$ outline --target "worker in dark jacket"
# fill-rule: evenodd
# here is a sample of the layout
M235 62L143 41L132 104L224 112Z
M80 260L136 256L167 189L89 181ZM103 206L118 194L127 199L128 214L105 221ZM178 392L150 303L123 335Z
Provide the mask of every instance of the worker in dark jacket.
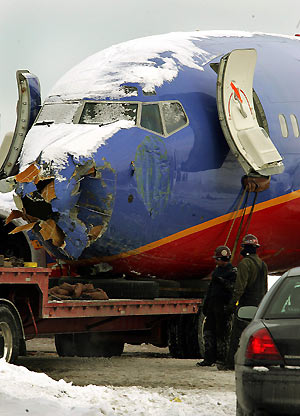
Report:
M238 265L237 272L237 277L231 302L232 308L238 301L240 306L248 306L246 305L258 306L262 298L265 294L267 290L267 278L268 272L266 263L262 261L256 253L257 248L260 247L258 240L254 235L250 234L243 237L241 254L243 258Z
M207 316L204 326L204 335L205 353L203 362L196 363L199 366L210 366L217 362L221 363L225 361L228 343L229 323L229 317L225 312L225 308L230 302L236 276L236 270L230 262L231 252L227 246L218 246L215 251L214 258L216 263L216 267L212 274L212 278L203 305L203 314Z
M237 307L246 306L258 306L261 300L267 291L267 279L268 271L266 263L262 261L256 253L257 250L260 245L256 236L248 234L242 239L241 250L241 254L243 258L238 265L237 270L237 276L232 298L229 305L228 310L233 312L237 312ZM238 347L240 337L242 332L248 324L240 320L235 316L232 329L227 361L227 365L230 369L234 369L234 355Z

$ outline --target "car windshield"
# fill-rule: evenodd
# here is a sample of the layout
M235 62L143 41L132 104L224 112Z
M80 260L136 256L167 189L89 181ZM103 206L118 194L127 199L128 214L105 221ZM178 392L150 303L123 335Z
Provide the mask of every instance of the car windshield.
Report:
M281 285L277 289L274 293L267 308L264 318L269 319L300 318L300 276L294 276L292 277L288 277L283 280Z
M79 122L79 124L97 124L101 126L104 125L113 123L117 121L124 120L134 121L136 124L137 111L138 105L130 103L122 103L86 102L83 109Z

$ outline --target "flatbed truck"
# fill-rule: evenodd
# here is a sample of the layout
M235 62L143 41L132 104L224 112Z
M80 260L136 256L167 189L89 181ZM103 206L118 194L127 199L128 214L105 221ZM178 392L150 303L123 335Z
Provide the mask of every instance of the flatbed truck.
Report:
M201 313L202 298L115 299L101 300L76 299L64 300L51 299L48 295L49 285L51 281L51 269L40 267L0 267L0 352L7 362L15 362L19 356L26 355L26 340L39 336L55 335L55 342L57 353L61 356L101 356L108 357L122 354L124 343L135 344L149 343L161 347L169 346L171 355L178 358L200 358L203 353L203 344L201 331L203 320Z

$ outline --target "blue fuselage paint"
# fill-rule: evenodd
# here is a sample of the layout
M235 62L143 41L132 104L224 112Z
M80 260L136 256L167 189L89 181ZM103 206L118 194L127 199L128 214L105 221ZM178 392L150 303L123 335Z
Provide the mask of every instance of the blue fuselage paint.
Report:
M31 74L27 74L25 73L23 74L27 79L30 91L30 118L28 126L29 130L33 124L40 109L41 105L41 94L39 81L37 77Z
M241 180L244 172L227 145L219 122L216 101L216 89L217 75L210 65L219 62L223 55L235 49L255 48L257 52L257 61L253 85L265 112L271 139L283 158L285 169L283 173L272 177L269 189L259 194L257 202L264 202L292 192L300 188L299 156L300 138L294 138L289 114L294 114L300 121L300 85L299 81L300 63L300 40L263 35L255 35L251 37L225 37L201 39L198 46L216 58L202 65L203 70L181 66L177 77L156 88L156 95L144 95L139 87L137 97L123 98L119 101L156 102L170 100L175 100L181 103L187 115L189 122L187 126L167 137L136 127L120 130L96 150L92 157L97 166L105 159L116 174L110 179L111 192L113 196L112 211L105 233L84 249L82 253L71 257L85 258L115 255L135 249L231 212L236 208L241 192ZM283 139L278 118L279 113L284 114L288 123L289 137ZM85 214L82 210L80 220L85 222ZM66 210L65 206L57 208L61 213ZM104 100L96 95L91 100ZM93 193L97 192L95 185L91 185ZM130 163L134 161L134 170ZM253 202L249 199L248 206Z
M115 254L135 248L220 216L232 211L240 194L243 171L228 148L219 123L216 102L216 84L217 76L208 63L202 72L189 68L182 71L174 81L157 89L153 101L176 99L181 102L189 118L189 126L166 138L137 128L120 132L109 140L107 146L99 149L117 171L117 188L115 204L109 227L105 235L82 253L84 257L94 256L100 252L106 255ZM299 103L300 97L299 68L300 47L299 42L279 41L258 36L253 38L233 39L227 38L203 42L201 47L218 56L214 61L219 62L220 56L234 49L243 48L256 48L258 55L254 83L254 88L264 108L272 141L284 157L285 173L273 177L270 188L258 196L259 203L299 189L299 139L293 137L289 119L290 114L295 114L300 120ZM131 177L128 164L137 157L137 148L148 141L143 160L140 156L138 161L143 162L143 182L145 186L142 192L138 185L137 172ZM283 113L287 120L290 133L288 140L282 137L278 117L278 113ZM161 173L162 179L154 184L147 176L154 175L153 169ZM160 153L166 155L161 159L152 155L157 142L161 142ZM128 202L128 195L133 195L133 200ZM146 97L137 97L137 99L146 101ZM149 172L149 163L153 165ZM163 181L163 175L169 176Z

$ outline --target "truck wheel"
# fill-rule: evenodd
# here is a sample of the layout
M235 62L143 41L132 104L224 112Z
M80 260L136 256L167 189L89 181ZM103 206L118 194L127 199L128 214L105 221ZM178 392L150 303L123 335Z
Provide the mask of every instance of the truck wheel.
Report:
M169 324L168 331L168 345L170 353L174 358L184 358L184 354L183 339L181 332L181 325L180 318L182 317L178 317L171 320Z
M74 338L77 352L77 355L81 357L105 357L120 356L124 349L124 342L117 334L96 332L94 333L82 333L74 334Z
M197 315L187 316L182 317L185 318L183 323L185 328L185 332L186 348L185 358L200 358L204 355L202 355L201 347L199 341L199 319L200 317L198 313Z
M180 295L182 297L191 298L195 298L204 297L208 289L209 283L210 285L210 280L208 280L202 279L204 280L198 279L193 280L187 279L189 280L180 280L179 282L181 290Z
M154 281L134 281L122 279L98 279L92 280L89 281L93 284L95 288L100 288L105 291L110 299L153 299L159 297L159 285Z
M263 411L264 410L256 410L253 412L248 412L243 410L240 405L238 401L236 399L236 416L275 416L276 414L271 413Z
M21 335L17 323L16 319L14 315L11 311L9 307L5 305L1 305L0 308L0 358L4 358L6 362L12 363L16 360L19 354L20 342Z
M200 348L198 332L199 328L199 323L200 315L199 314L195 315L183 315L175 319L170 322L168 337L168 342L169 350L171 354L174 358L181 358L188 359L195 358L199 358L203 357L201 348Z
M155 282L157 282L159 286L159 297L164 298L178 298L180 293L180 285L178 281L163 279L155 279Z
M200 358L203 358L205 353L204 334L204 326L206 321L206 317L201 311L198 315L198 342L199 348Z
M129 276L125 278L125 279L129 281L133 281L137 282L148 281L157 283L159 286L159 290L158 297L163 298L178 298L180 293L180 285L178 281L163 279L156 279L149 277L135 277Z
M242 409L238 401L236 401L236 416L247 416L246 414Z
M76 354L76 350L74 340L74 334L55 334L55 343L57 354L62 357L74 357Z
M112 278L94 279L91 277L86 279L78 278L66 277L59 279L59 284L66 282L71 284L82 283L92 283L95 288L100 288L105 291L110 299L153 299L159 297L159 285L156 281L152 280L129 280L121 278Z

